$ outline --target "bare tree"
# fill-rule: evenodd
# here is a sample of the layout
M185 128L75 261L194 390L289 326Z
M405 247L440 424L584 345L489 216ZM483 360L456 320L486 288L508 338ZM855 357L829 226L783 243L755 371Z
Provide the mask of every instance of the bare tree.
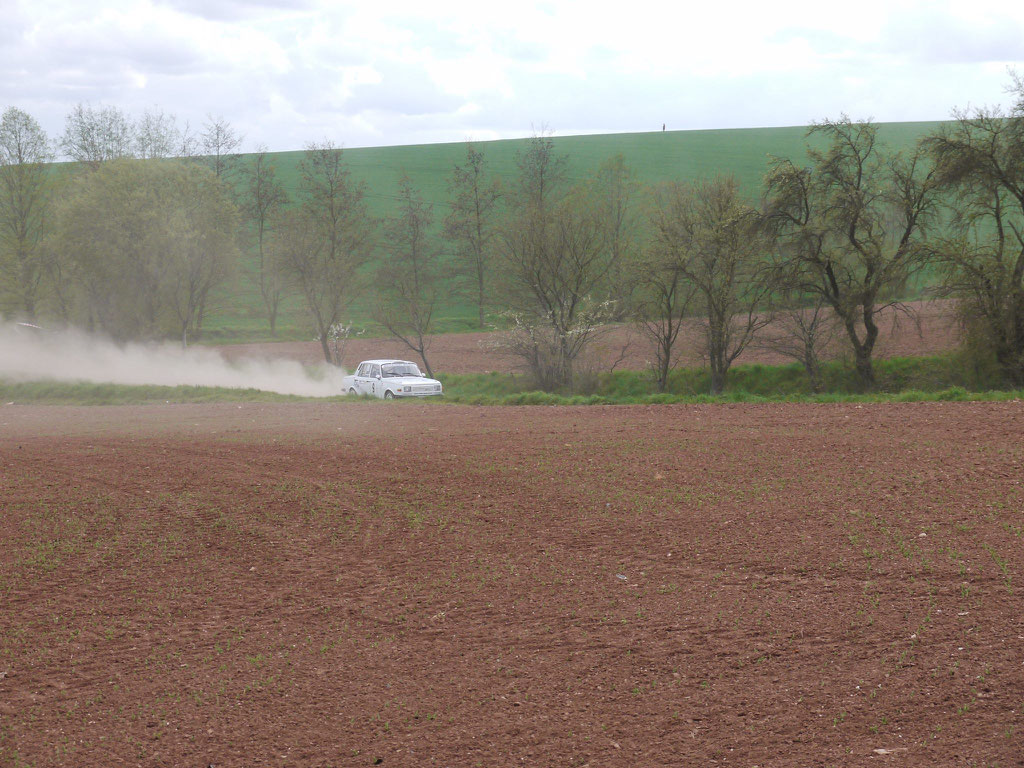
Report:
M288 201L288 197L281 182L277 177L275 165L268 155L266 147L259 147L243 170L242 210L253 228L258 259L258 278L260 291L268 317L271 334L275 335L277 315L284 291L284 283L272 251L266 249L268 236Z
M66 117L65 130L60 143L62 152L73 160L95 169L104 161L133 156L133 146L134 128L129 117L114 106L94 107L88 104L78 103Z
M207 115L207 120L199 137L200 147L205 157L205 161L218 179L224 180L234 172L241 156L235 151L241 146L243 139L232 127L224 117Z
M998 107L954 112L954 119L926 139L925 146L936 163L940 185L953 195L950 204L952 234L935 242L933 250L943 272L942 293L958 298L967 329L979 345L990 348L1003 375L1013 386L1024 386L1024 79L1014 74L1012 91L1018 102L1008 114Z
M656 246L686 281L692 284L704 306L705 348L711 371L711 390L714 395L723 391L729 367L753 340L756 333L769 320L765 305L770 298L774 285L773 273L766 261L766 245L759 212L741 200L737 183L730 177L721 177L689 186L674 183L664 189L656 221Z
M191 159L196 157L200 151L200 139L193 130L189 122L186 121L184 127L180 132L175 155L182 159Z
M869 122L853 122L845 116L839 120L822 122L809 129L808 137L821 137L828 143L824 149L808 149L810 168L799 168L789 160L773 159L766 181L770 217L783 249L799 267L794 276L799 290L820 295L839 318L854 353L856 371L863 388L874 386L872 355L880 331L875 320L880 312L898 303L899 294L909 279L926 261L925 235L938 207L937 181L919 149L906 156L886 151L878 141L877 126Z
M636 264L638 300L635 311L640 332L654 345L655 357L653 366L658 392L665 392L669 375L675 364L675 347L696 290L686 278L676 261L676 253L658 247L656 242Z
M840 328L834 313L819 294L784 298L773 314L773 322L762 331L758 343L759 347L795 360L804 367L812 392L820 392L822 388L821 363L822 356L835 339Z
M471 143L467 143L467 156L465 166L456 165L449 183L449 189L453 197L450 212L444 223L444 236L454 245L456 258L463 274L471 274L474 282L474 297L478 312L478 323L480 328L485 327L484 314L488 299L487 281L496 229L497 207L502 195L500 184L497 180L487 182L484 166L484 155Z
M134 156L141 159L169 158L176 156L181 144L181 133L178 129L174 115L168 114L158 107L153 107L145 110L134 126Z
M301 177L298 204L283 217L282 223L273 233L274 247L281 260L282 267L303 295L313 320L326 363L338 364L331 356L330 341L331 328L337 324L359 288L358 270L366 262L373 244L373 224L364 206L364 186L353 182L342 158L342 150L329 142L309 145L300 166Z
M45 271L40 243L46 222L50 188L46 165L53 157L47 136L32 116L11 106L0 119L0 293L5 299L2 305L24 315L30 319L36 316Z
M434 310L439 296L440 286L438 276L440 251L431 239L432 208L425 204L408 177L402 177L399 187L399 213L387 222L385 237L387 257L377 273L377 282L380 299L375 317L393 335L419 356L429 376L434 377L427 355L428 335L431 330Z

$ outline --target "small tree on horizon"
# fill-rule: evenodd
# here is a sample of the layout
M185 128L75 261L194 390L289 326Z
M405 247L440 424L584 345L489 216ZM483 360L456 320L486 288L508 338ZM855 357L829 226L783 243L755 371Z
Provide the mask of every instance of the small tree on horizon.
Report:
M218 179L227 182L238 170L242 157L237 151L244 140L224 117L208 115L202 131L198 137L198 145L203 154L202 160L213 172Z
M134 156L134 126L129 116L116 107L110 106L94 107L90 104L77 103L66 117L65 130L60 141L61 150L67 157L94 170L98 168L101 163L120 158L130 158Z

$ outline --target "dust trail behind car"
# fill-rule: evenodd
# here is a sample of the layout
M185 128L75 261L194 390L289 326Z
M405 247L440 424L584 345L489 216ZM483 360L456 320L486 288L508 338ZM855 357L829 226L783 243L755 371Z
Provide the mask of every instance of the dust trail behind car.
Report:
M116 343L75 329L50 331L26 324L2 323L0 327L0 378L18 382L56 380L134 385L197 386L256 389L265 391L311 397L324 397L342 394L343 369L322 364L316 367L306 367L293 360L243 359L228 362L215 350L198 347L183 348L177 344Z

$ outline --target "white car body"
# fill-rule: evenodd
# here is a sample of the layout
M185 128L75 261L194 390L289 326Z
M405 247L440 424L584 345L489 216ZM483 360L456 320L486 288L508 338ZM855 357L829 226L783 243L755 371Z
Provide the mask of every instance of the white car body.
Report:
M361 362L353 374L343 378L343 391L350 395L366 395L384 399L415 397L438 396L442 395L442 384L435 379L425 377L413 362L394 359L376 359Z

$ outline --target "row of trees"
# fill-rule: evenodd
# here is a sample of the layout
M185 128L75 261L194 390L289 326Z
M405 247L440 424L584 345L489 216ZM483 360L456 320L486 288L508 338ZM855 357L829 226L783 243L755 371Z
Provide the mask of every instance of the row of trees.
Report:
M458 284L477 303L479 323L498 308L507 313L506 346L525 361L542 388L573 388L586 349L610 321L634 321L653 342L655 379L665 388L685 317L700 317L714 392L724 388L731 363L752 343L768 344L802 361L814 381L821 344L833 331L845 338L863 386L874 384L873 357L880 313L898 302L915 273L929 267L939 276L939 293L957 297L973 344L990 352L1010 384L1024 385L1024 82L1014 79L1012 108L960 112L909 151L895 152L880 143L876 125L844 118L811 126L806 160L772 159L760 195L745 193L730 176L645 188L618 156L581 181L570 179L567 161L547 134L535 136L517 158L517 173L503 185L488 170L484 154L471 144L450 177L450 203L440 220L407 178L400 180L395 212L383 221L368 214L365 187L352 178L339 148L327 143L307 147L296 189L284 189L270 155L261 150L239 163L237 136L222 120L206 124L201 162L188 161L187 135L159 112L131 124L106 111L80 107L69 116L62 150L79 161L66 176L54 172L47 140L30 116L10 108L0 121L0 284L5 309L30 318L46 310L122 338L177 333L185 343L201 327L213 290L229 277L242 249L251 251L270 329L275 329L282 298L292 292L305 300L326 360L332 360L331 339L355 297L369 298L377 321L418 354L429 372L428 340L443 293Z
M240 139L222 118L210 118L199 134L177 127L174 117L154 108L135 120L116 109L78 104L67 116L64 134L52 143L32 116L13 107L0 116L0 313L32 320L47 315L109 333L116 338L147 338L177 333L186 344L191 334L200 328L213 290L228 279L238 262L237 234L240 220L226 176L239 162ZM51 164L59 154L76 161L71 167Z

